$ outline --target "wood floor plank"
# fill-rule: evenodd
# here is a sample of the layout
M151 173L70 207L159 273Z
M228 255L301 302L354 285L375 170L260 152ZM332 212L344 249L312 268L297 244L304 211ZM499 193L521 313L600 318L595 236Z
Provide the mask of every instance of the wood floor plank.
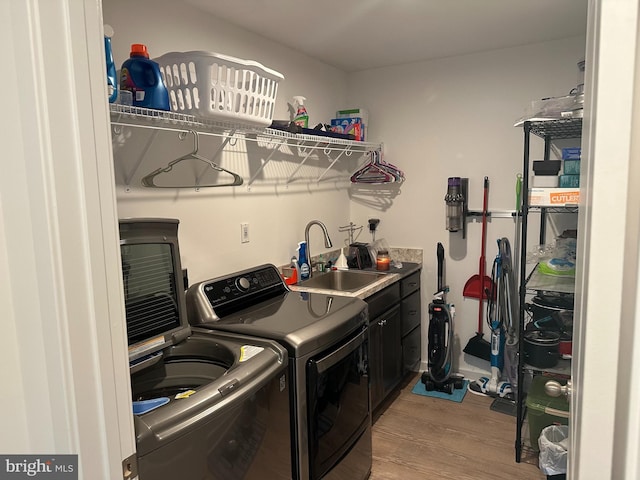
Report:
M398 394L379 417L373 427L373 464L370 480L418 480L431 479L454 480L542 480L546 478L533 463L515 463L515 418L489 409L492 399L467 393L463 401L459 403L413 394L411 390L420 377L417 373L407 379L401 386Z

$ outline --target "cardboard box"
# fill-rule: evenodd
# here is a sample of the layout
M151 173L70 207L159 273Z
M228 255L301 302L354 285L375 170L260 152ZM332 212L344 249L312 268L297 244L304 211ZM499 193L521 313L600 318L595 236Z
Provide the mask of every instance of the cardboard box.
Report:
M362 108L352 108L348 109L344 109L336 111L336 118L358 118L362 119L362 124L368 125L368 111Z
M365 141L365 136L364 125L361 118L337 118L331 120L331 130L338 133L354 135L356 141Z
M580 188L539 188L535 187L530 189L529 194L529 205L532 206L556 207L571 206L578 206L580 199Z

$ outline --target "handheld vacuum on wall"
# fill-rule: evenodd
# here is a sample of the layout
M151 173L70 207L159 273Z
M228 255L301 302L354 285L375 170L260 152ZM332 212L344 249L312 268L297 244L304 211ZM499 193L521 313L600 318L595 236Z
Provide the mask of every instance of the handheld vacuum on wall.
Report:
M455 312L454 306L447 304L445 297L448 290L443 281L444 259L444 246L438 242L437 247L437 255L438 265L437 290L429 307L430 320L428 330L428 370L422 374L421 380L428 392L434 390L452 395L454 389L463 389L464 381L462 376L452 374L452 352L454 336L453 327Z

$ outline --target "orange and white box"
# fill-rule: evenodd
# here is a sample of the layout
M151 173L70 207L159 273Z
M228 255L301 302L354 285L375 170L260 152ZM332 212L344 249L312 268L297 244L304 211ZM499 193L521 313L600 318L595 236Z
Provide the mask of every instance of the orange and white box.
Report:
M531 188L529 195L529 206L555 207L572 206L578 206L580 199L580 188Z

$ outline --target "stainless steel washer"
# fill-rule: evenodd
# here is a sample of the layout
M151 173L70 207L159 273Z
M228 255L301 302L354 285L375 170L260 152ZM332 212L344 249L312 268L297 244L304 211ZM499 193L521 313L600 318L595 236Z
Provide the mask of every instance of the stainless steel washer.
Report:
M122 265L137 452L137 466L140 480L172 480L176 478L214 480L291 479L293 474L290 448L291 439L289 374L287 350L276 342L267 339L190 327L187 321L184 292L177 237L178 221L165 219L134 219L120 221Z

